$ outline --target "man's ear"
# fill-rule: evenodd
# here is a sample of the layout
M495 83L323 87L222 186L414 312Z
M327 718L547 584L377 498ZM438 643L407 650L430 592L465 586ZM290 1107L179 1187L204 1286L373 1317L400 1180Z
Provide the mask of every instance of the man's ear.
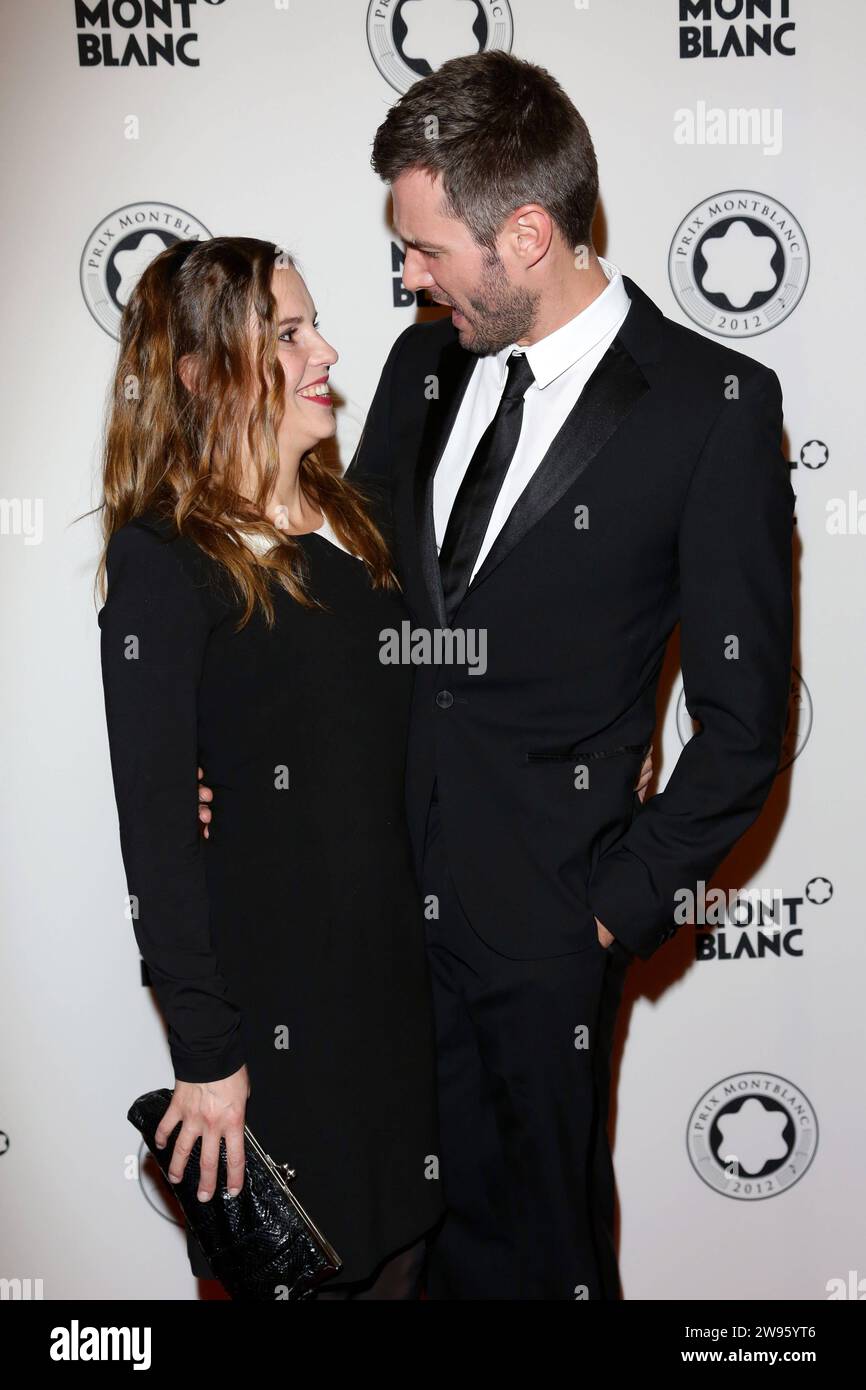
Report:
M506 226L506 232L516 256L529 268L537 263L548 251L553 235L553 222L548 212L538 204L528 204L514 211Z
M185 354L178 360L177 371L184 385L191 394L195 394L197 387L198 363L195 354Z

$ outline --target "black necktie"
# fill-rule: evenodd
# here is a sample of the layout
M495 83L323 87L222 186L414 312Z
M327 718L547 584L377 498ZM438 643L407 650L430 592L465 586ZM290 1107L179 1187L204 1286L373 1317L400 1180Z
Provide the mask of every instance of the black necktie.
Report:
M508 360L506 384L494 417L481 436L454 500L439 555L439 562L447 619L450 623L464 596L496 502L517 445L522 423L524 393L535 378L524 353L511 352Z

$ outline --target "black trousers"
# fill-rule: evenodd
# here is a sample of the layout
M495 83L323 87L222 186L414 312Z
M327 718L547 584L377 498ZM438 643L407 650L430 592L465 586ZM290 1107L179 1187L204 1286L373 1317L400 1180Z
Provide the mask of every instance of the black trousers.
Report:
M616 1300L621 1293L614 1241L614 1175L607 1133L611 1053L616 1014L631 953L618 942L608 949L597 943L577 953L533 960L513 960L496 953L476 933L461 907L448 867L436 794L429 810L422 890L438 899L438 917L426 906L426 926L437 1032L441 1179L448 1214L428 1245L427 1293L431 1299Z

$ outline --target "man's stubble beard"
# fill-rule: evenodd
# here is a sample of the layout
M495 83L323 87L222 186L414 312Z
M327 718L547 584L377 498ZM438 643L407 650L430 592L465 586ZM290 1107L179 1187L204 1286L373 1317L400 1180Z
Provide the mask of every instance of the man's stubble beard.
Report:
M509 281L503 264L497 252L486 252L478 297L467 299L474 313L470 324L475 338L461 344L475 355L494 355L506 347L529 336L534 323L540 294L515 287Z

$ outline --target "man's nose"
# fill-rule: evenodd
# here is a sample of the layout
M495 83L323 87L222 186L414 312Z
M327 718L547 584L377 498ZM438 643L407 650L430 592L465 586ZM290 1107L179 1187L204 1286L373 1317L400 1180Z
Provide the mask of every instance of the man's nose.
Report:
M424 267L423 259L418 252L410 249L405 252L402 275L403 284L407 290L414 291L424 288L428 288L435 284L435 279Z

